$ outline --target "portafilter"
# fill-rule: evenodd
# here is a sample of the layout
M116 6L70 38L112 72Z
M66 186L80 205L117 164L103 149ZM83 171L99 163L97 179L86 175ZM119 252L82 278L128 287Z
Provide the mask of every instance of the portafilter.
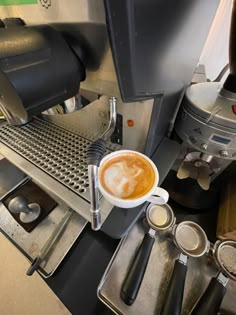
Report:
M182 303L186 276L187 272L187 265L188 257L200 257L208 251L209 247L209 242L205 233L203 229L197 224L193 222L189 221L184 221L174 226L172 233L173 233L173 239L176 246L180 249L180 253L179 257L175 262L174 267L167 289L162 306L160 315L177 315L181 314Z
M146 218L150 229L145 235L129 268L125 279L122 285L121 292L121 298L125 304L129 305L133 304L138 294L143 278L145 274L149 259L155 239L156 232L166 231L173 226L175 222L175 218L173 212L171 208L168 204L163 205L159 205L151 203L146 210Z
M226 286L229 279L236 281L236 241L230 240L226 240L224 241L217 241L213 247L213 255L218 266L220 271L216 277L212 278L207 288L194 307L190 315L214 314L217 314L223 299L226 292Z

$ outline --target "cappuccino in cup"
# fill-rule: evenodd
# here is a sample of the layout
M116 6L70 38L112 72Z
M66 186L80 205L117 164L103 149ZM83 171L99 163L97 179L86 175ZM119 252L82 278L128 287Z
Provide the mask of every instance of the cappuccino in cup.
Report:
M157 187L159 179L159 173L154 163L145 155L135 151L127 150L120 150L112 153L103 158L100 164L98 176L99 176L99 188L104 197L111 203L114 205L125 208L131 208L139 205L148 200L148 201L160 204L165 204L168 200L168 193L163 189Z

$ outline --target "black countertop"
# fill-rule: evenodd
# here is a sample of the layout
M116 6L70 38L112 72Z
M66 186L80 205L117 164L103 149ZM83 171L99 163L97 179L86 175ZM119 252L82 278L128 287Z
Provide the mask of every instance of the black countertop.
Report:
M112 239L101 232L93 232L88 225L85 229L53 276L45 280L50 287L73 315L109 315L113 314L109 309L98 300L97 295L97 288L101 278L119 242L119 240Z

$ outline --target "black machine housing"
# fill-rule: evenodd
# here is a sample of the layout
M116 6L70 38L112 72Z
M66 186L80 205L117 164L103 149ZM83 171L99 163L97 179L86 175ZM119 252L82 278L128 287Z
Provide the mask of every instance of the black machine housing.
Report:
M1 96L0 107L9 122L13 124L20 124L25 123L30 120L32 116L37 114L72 97L77 94L79 90L80 82L85 79L85 69L80 57L72 49L60 33L48 25L27 26L19 19L7 19L0 22L0 79L1 85L0 92Z

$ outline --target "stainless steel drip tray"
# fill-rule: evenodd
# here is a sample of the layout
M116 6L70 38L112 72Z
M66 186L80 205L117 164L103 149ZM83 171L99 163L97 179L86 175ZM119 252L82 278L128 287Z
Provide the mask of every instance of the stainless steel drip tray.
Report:
M128 306L124 304L120 297L120 290L129 266L144 235L144 230L142 222L137 222L128 235L120 243L106 271L102 278L98 288L98 296L102 302L108 306L115 314L122 315L156 315L160 313L161 304L163 301L167 286L175 260L178 256L178 251L173 244L164 237L157 236L154 244L144 278L138 295L136 300L132 306ZM188 315L193 306L208 285L211 277L216 275L217 271L215 265L209 264L208 258L205 256L200 258L189 258L188 265L188 269L185 286L182 315ZM227 286L227 292L221 306L222 314L236 314L236 302L235 298L236 288L236 282L230 280Z
M6 124L0 130L0 141L42 170L71 190L89 202L88 178L86 159L86 151L91 142L88 140L48 122L34 117L33 121L23 126L13 126Z
M30 177L47 191L53 194L64 201L67 205L83 216L86 220L90 221L90 202L89 189L86 159L86 151L91 141L51 123L34 117L33 121L23 126L17 127L6 124L0 128L0 153ZM112 209L112 205L102 198L101 203L102 222L104 222Z
M31 263L39 253L42 248L67 210L69 208L58 200L57 199L58 205L31 233L26 232L15 220L11 215L2 202L0 202L0 231L19 249ZM73 245L86 225L87 221L80 216L75 212L66 226L63 231L63 233L56 243L52 250L49 253L45 261L40 266L39 273L46 278L51 276Z

